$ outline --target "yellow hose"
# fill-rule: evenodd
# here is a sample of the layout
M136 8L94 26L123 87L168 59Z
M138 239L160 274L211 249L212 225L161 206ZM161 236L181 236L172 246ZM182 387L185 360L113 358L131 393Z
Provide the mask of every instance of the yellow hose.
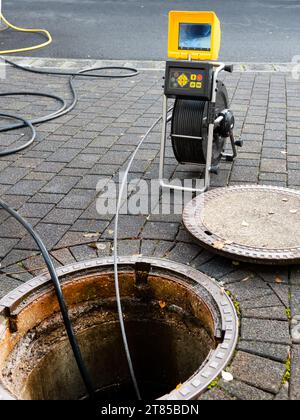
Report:
M0 14L0 20L2 20L7 26L7 27L17 31L28 33L39 33L44 35L47 37L47 41L41 44L29 47L22 48L18 49L2 51L0 51L0 55L12 54L17 53L31 51L39 49L47 46L51 44L52 42L52 38L51 33L44 29L30 29L22 28L15 26L6 20L6 18L2 15L4 14Z

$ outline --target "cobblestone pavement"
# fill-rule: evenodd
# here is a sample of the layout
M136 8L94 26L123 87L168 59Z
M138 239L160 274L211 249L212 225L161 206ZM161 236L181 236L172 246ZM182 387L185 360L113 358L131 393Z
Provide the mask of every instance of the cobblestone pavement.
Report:
M111 254L114 216L98 216L95 206L97 181L104 176L114 178L127 161L142 135L161 112L161 71L144 71L137 78L122 80L76 80L80 100L75 110L60 119L37 127L38 137L34 144L24 152L0 159L0 196L30 221L47 245L57 266ZM166 258L188 264L222 282L240 304L241 314L241 331L237 352L229 369L234 377L234 382L226 383L220 380L217 386L203 394L202 399L300 399L300 346L292 343L290 332L291 319L300 314L300 267L264 267L233 262L216 256L200 247L184 229L179 215L154 215L144 216L122 215L120 221L120 254L140 254ZM292 79L290 73L272 72L237 72L225 76L237 122L236 134L243 137L245 144L234 164L223 162L220 174L213 177L213 187L249 183L283 186L300 189L300 83ZM45 269L34 243L18 225L1 210L0 215L0 254L1 260L0 297ZM36 89L69 96L66 78L27 74L8 67L6 79L1 81L1 91ZM160 134L158 126L146 141L133 166L131 178L141 177L148 179L157 175ZM1 108L7 112L16 112L23 116L41 115L57 106L54 102L28 97L1 98ZM0 136L2 146L18 144L24 137L24 129ZM176 167L171 148L167 148L167 172L172 176ZM179 175L191 177L189 169L178 167ZM283 380L287 371L291 359L291 380Z

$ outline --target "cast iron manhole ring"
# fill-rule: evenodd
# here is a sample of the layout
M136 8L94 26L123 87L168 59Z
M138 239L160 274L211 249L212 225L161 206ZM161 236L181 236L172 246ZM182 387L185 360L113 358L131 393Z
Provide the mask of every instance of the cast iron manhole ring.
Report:
M205 303L214 313L219 313L215 323L216 334L219 338L217 347L211 351L206 360L182 386L165 395L162 399L175 400L190 400L198 397L229 363L233 355L237 343L239 331L239 322L233 302L217 282L204 274L188 266L167 260L142 257L119 257L119 270L128 270L135 266L139 271L140 264L151 266L150 271L153 275L164 274L175 278L186 283L193 292L205 297ZM0 300L0 340L7 328L7 317L19 314L23 309L26 302L36 299L39 294L51 287L51 281L48 274L41 274L32 280L19 287ZM63 284L74 283L74 279L84 275L113 270L113 258L100 258L89 261L73 264L69 266L58 268L57 272ZM0 382L0 399L16 399Z
M185 207L183 214L183 222L188 231L206 248L216 253L234 260L264 264L275 264L279 265L298 264L300 260L300 192L292 189L268 186L247 185L215 189L198 196Z

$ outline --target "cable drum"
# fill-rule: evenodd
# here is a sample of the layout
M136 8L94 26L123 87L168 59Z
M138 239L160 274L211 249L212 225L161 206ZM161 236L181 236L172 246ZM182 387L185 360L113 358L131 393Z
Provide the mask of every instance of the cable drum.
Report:
M208 137L208 101L203 101L177 98L175 102L171 126L171 136L174 155L178 162L182 164L190 163L195 164L205 164L207 151ZM228 108L228 96L226 88L223 83L218 82L217 87L218 91L217 93L215 117L217 117L221 111ZM220 161L225 144L226 139L220 136L215 129L214 134L212 160L212 164L215 165Z

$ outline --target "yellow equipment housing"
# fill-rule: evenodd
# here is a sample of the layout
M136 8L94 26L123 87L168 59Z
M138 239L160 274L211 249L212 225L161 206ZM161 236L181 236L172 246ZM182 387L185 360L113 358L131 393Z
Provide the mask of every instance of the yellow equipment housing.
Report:
M221 27L220 22L216 14L214 12L170 11L169 16L168 52L168 57L173 59L180 60L206 61L217 60L219 55L221 40Z

